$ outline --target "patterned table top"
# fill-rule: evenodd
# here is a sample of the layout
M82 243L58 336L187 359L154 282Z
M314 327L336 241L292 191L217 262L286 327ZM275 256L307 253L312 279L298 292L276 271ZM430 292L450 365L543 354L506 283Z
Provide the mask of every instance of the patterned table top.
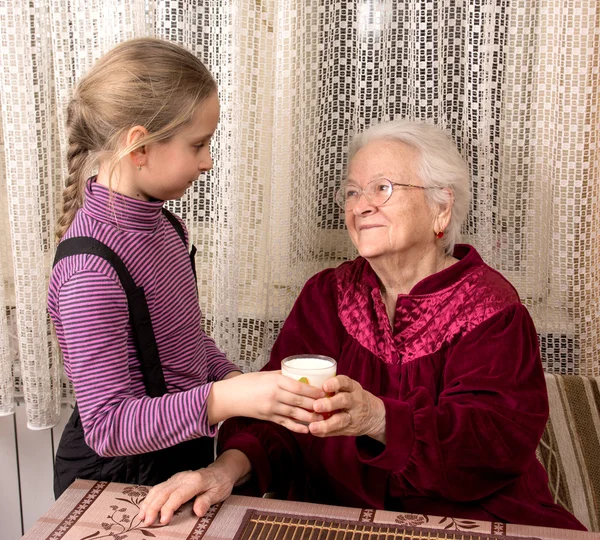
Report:
M351 508L250 497L232 496L223 503L212 507L206 516L199 519L193 514L190 503L183 506L168 526L142 527L140 521L136 518L140 504L148 492L148 487L123 484L77 480L61 497L45 515L36 522L23 538L27 540L141 540L150 538L174 540L258 540L262 539L309 540L358 540L395 539L482 540L519 538L600 540L599 534L565 530L477 521L473 520L365 509Z

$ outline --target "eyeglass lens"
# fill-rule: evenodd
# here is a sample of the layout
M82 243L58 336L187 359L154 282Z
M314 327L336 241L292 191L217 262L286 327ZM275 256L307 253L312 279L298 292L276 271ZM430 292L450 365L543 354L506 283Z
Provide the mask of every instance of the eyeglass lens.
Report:
M378 206L384 204L391 196L393 189L392 183L386 179L379 179L373 181L366 185L363 190L358 187L353 185L346 185L339 190L337 199L342 208L353 208L358 202L362 193L372 205Z

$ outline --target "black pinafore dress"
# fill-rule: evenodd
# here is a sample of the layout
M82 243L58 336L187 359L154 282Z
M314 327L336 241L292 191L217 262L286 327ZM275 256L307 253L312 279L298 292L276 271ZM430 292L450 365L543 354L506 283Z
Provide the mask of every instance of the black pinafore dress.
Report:
M184 442L169 448L138 455L105 458L100 456L86 444L77 404L64 430L56 453L54 475L54 492L57 499L76 478L146 485L151 486L166 480L177 472L203 467L214 461L214 440L208 436ZM167 393L166 385L143 288L136 285L122 260L106 245L90 237L74 237L59 243L54 262L54 266L64 257L85 253L97 255L108 261L116 271L127 295L129 314L147 395L151 397L158 397ZM164 208L163 213L176 230L185 245L184 231L176 217ZM195 277L194 257L196 249L193 245L189 256Z

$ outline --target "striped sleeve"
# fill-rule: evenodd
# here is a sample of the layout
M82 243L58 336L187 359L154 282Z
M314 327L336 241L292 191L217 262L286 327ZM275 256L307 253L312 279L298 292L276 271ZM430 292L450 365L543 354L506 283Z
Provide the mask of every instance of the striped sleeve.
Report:
M100 456L132 455L156 450L204 435L215 436L217 426L208 426L206 403L211 386L210 382L190 390L155 398L135 396L132 391L131 375L128 363L128 308L125 294L120 284L101 272L87 270L74 273L62 286L58 296L62 333L61 345L76 394L87 442Z

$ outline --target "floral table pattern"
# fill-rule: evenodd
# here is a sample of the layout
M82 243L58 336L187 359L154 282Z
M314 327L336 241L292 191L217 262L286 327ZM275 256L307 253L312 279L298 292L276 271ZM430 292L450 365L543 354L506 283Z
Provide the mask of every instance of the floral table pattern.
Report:
M384 538L391 540L396 538L463 539L479 540L490 539L508 540L515 538L600 540L599 534L565 530L487 522L449 517L402 513L368 509L351 508L250 497L232 496L221 504L213 506L202 519L193 514L191 502L181 507L169 525L145 527L137 517L140 504L148 493L148 487L123 484L77 480L42 518L24 535L23 540L141 540L153 538L175 540L219 540L273 538L317 538L313 533L318 530L318 538Z

